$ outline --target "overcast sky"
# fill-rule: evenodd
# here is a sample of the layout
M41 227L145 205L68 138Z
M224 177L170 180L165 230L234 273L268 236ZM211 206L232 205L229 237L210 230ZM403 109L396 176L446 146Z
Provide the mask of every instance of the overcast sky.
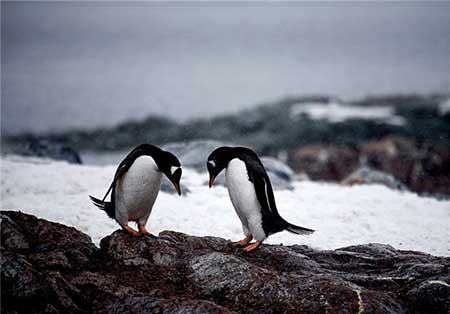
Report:
M229 112L290 95L315 94L331 94L346 98L361 97L370 94L450 92L450 3L357 3L312 3L159 3L13 2L1 2L2 48L2 131L12 133L26 130L41 131L71 128L92 128L114 124L129 119L141 119L150 114L157 114L180 120Z

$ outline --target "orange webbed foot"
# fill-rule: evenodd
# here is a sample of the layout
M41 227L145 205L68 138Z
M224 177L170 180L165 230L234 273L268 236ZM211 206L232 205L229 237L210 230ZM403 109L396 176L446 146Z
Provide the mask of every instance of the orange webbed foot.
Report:
M262 241L256 241L256 242L250 245L249 245L243 249L246 253L251 252L257 249L262 243Z
M232 246L237 246L242 247L247 245L253 238L250 234L249 236L247 236L243 239L239 241L235 242L232 243Z
M136 231L127 225L123 225L122 227L124 231L125 231L131 235L134 236L138 236L139 234L140 233Z

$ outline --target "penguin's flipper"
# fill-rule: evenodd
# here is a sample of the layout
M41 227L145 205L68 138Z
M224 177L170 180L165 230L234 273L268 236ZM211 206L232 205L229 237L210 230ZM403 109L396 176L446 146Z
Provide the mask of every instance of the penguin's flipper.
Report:
M251 167L247 168L250 180L253 183L258 202L260 203L262 217L263 229L270 234L284 230L287 226L287 222L279 215L275 202L273 191L270 180L265 172L264 168L256 170Z
M272 215L279 216L276 205L272 187L270 181L266 172L263 166L255 163L256 164L249 165L247 169L248 171L249 177L254 186L256 195L262 209L263 215L274 216Z

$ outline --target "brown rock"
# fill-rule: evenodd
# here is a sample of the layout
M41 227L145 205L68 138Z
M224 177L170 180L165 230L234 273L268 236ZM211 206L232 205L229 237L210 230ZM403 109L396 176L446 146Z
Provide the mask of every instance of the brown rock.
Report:
M418 252L396 250L389 245L375 244L357 245L335 250L314 250L305 246L266 245L251 254L232 247L229 241L214 237L195 237L175 232L164 231L156 239L149 237L133 237L120 231L115 232L101 241L101 249L96 248L88 237L75 229L16 212L2 211L1 273L2 279L2 313L269 313L429 313L447 313L450 305L450 258L436 257ZM78 254L86 259L72 258Z
M450 195L450 153L442 147L428 143L419 144L410 139L400 137L388 136L379 141L370 142L361 147L361 160L370 167L382 171L389 173L406 185L411 191Z
M397 178L401 181L406 183L414 172L420 171L419 161L421 157L418 149L417 149L414 141L399 137L390 136L382 139L383 140L369 142L361 147L361 160L370 167L393 174Z
M410 190L424 194L431 194L441 197L450 196L450 152L444 147L428 143L420 143L410 139L398 136L388 136L378 140L374 140L362 145L357 149L343 146L325 145L311 145L293 150L288 153L288 165L298 173L305 173L313 180L338 181L349 185L375 182L392 188L403 189L403 184ZM385 174L384 178L373 171L371 178L354 175L357 170L366 168L378 171ZM394 178L387 178L391 174Z
M305 173L313 180L340 181L346 177L358 167L359 161L358 152L355 150L348 147L331 145L326 146L318 145L309 145L289 152L288 157L288 165L298 173Z

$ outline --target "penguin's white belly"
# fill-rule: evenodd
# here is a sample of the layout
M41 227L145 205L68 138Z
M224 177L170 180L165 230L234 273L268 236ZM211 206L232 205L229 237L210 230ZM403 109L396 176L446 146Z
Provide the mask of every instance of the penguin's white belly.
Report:
M129 169L117 183L115 193L116 219L122 223L126 223L130 220L140 220L141 224L145 224L149 216L160 189L162 175L152 157L148 156L142 156L137 158Z
M231 201L242 223L244 232L246 235L250 234L257 240L261 241L265 239L266 235L262 227L262 220L261 207L256 195L255 189L253 183L249 181L248 173L244 162L236 158L230 161L226 169L225 177L227 186Z

